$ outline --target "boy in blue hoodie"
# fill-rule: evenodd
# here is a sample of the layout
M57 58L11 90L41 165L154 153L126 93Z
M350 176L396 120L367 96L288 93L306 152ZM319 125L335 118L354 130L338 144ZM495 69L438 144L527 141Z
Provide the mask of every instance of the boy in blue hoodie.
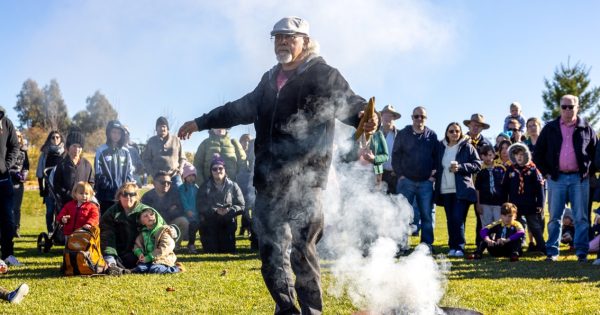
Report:
M199 188L196 183L196 169L190 162L184 162L182 176L184 180L183 184L178 187L181 202L186 216L189 222L188 237L188 245L187 245L189 253L193 254L197 254L197 250L195 246L196 235L199 229L199 216L196 207L196 196Z
M156 210L149 208L141 212L138 222L142 225L140 233L135 241L133 252L138 258L138 264L132 271L132 273L150 273L163 274L180 272L181 265L176 262L176 257L174 252L175 244L175 238L177 238L177 230L171 226L166 224L163 219Z

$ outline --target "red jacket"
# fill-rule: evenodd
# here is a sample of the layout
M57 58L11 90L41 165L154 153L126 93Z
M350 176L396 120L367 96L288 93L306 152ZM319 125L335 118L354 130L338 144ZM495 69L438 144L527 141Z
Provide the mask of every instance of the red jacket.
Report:
M84 202L81 206L77 207L77 201L73 200L67 202L58 215L56 219L57 221L61 222L63 216L68 215L71 216L65 225L64 223L63 229L64 236L72 234L76 230L82 227L83 225L88 224L92 226L99 226L99 211L98 207L95 203L89 202Z

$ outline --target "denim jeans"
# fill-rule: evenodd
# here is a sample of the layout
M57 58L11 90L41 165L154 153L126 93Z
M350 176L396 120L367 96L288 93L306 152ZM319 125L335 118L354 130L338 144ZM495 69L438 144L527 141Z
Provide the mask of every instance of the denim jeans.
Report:
M13 240L15 229L13 214L14 200L14 189L10 177L6 178L0 180L0 213L1 259L5 259L7 257L14 254L13 249L14 244Z
M573 213L575 229L574 243L577 255L587 255L589 247L589 236L588 234L589 226L587 210L587 205L589 198L589 178L581 179L580 174L559 174L557 180L548 179L548 199L550 218L548 224L548 238L546 245L547 255L551 256L555 256L559 255L559 243L562 233L562 219L564 214L565 204L569 201Z
M430 246L434 243L433 224L433 215L432 211L433 205L433 184L430 180L418 181L414 181L407 178L402 178L398 180L397 188L398 193L403 195L408 201L416 200L416 203L419 210L419 214L421 222L421 242Z
M44 197L44 202L46 206L46 220L47 230L49 233L53 231L53 227L55 216L55 211L56 203L53 197L49 196L45 196L47 197Z
M460 250L464 251L465 243L465 222L469 205L470 203L465 200L457 199L456 194L453 193L449 194L442 194L442 200L447 218L447 226L449 239L448 240L449 249L454 250Z
M169 266L161 264L147 263L143 263L145 264L138 264L132 271L132 273L141 273L160 274L164 274L177 273L181 270L176 266Z

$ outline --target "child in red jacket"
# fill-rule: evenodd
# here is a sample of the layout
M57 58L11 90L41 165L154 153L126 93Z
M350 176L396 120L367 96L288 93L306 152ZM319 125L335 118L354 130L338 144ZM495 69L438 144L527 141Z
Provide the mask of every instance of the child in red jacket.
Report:
M81 182L76 183L72 191L73 200L66 203L58 215L57 220L63 223L63 232L65 236L71 235L74 231L83 227L88 229L92 226L99 226L99 209L97 204L91 201L94 195L93 189L89 183L81 181Z

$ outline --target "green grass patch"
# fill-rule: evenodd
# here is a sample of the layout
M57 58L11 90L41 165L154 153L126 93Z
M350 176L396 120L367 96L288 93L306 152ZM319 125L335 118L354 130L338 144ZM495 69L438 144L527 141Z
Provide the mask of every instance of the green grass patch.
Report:
M140 314L272 314L274 305L260 275L260 263L256 254L250 251L248 238L244 237L238 238L239 253L235 255L201 255L178 254L179 260L183 262L188 271L174 275L131 275L119 277L100 276L96 277L60 277L58 270L62 260L60 247L55 245L49 254L38 254L35 246L37 235L45 229L44 214L45 208L37 191L26 191L25 196L21 227L22 237L15 244L16 255L25 266L12 268L8 274L0 277L0 285L11 289L25 281L32 287L29 296L19 305L0 303L0 314L89 314L93 313ZM538 255L527 255L518 262L512 264L505 259L494 259L486 255L483 260L475 262L452 258L446 293L440 305L476 309L486 314L600 314L594 299L600 296L600 267L577 263L575 255L563 248L559 262L549 263L543 261L545 257ZM338 298L328 293L327 289L333 280L325 262L323 272L325 314L350 314L356 310L347 297ZM435 251L445 254L447 237L443 208L437 208ZM467 239L470 244L469 250L473 250L475 219L471 210L467 225ZM419 242L417 238L412 238L413 243ZM175 290L168 293L167 288Z

